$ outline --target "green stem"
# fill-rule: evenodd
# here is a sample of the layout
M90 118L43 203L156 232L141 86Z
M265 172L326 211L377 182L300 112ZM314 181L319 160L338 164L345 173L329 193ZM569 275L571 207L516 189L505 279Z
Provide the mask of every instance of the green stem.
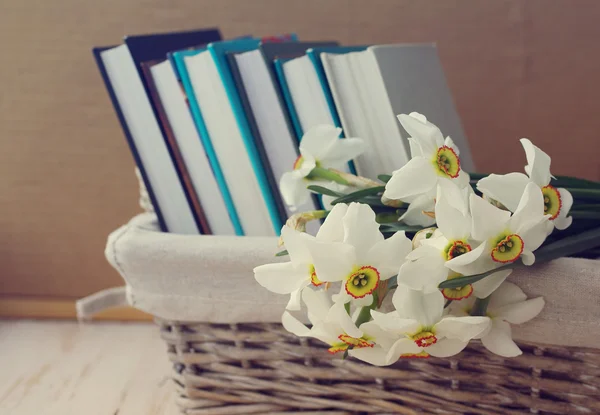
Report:
M487 309L491 296L491 295L483 299L481 299L477 298L471 311L471 316L486 316L486 313Z
M344 185L350 185L350 183L345 179L338 174L328 169L320 167L315 167L310 173L307 178L312 179L322 179L335 182Z
M377 307L378 303L378 297L376 293L373 293L373 300L370 306L362 307L357 318L355 322L356 327L360 327L362 324L367 322L371 320L371 316L370 312Z

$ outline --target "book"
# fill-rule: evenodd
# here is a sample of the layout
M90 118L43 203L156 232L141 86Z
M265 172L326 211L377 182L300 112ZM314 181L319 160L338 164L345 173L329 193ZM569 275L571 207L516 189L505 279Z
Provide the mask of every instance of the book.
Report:
M316 43L285 42L283 43L262 43L258 49L236 53L231 56L232 73L239 75L238 90L248 119L255 128L254 135L258 149L267 160L262 164L270 166L270 174L272 186L272 192L276 195L276 199L282 200L278 184L283 174L291 169L298 156L297 142L290 124L270 60L279 54L286 54L299 53ZM316 200L311 200L304 205L296 208L303 211L317 210L319 206ZM293 212L289 207L285 206L284 217L292 216Z
M144 66L151 79L152 95L160 100L156 106L159 110L161 119L172 148L177 149L178 157L178 164L183 164L183 168L187 173L187 184L193 188L189 192L194 194L198 200L204 214L204 221L213 234L220 235L235 235L235 230L224 200L214 175L201 140L191 115L186 96L170 61L164 61Z
M181 58L187 71L191 85L191 91L197 101L202 123L207 132L238 215L245 235L261 236L278 234L283 223L279 213L272 193L241 103L226 57L228 52L234 53L257 49L260 39L240 39L209 44L206 49L200 49L194 54L189 53Z
M423 112L447 134L451 135L464 150L465 169L469 169L472 164L472 158L444 77L442 69L434 45L387 45L385 46L371 46L362 51L357 51L344 54L322 53L321 58L328 82L343 126L347 134L363 137L369 145L369 149L355 160L359 174L375 179L379 174L399 169L411 158L406 135L396 118L397 113Z
M184 60L186 57L193 56L207 49L205 48L195 48L177 51L168 54L168 57L173 67L178 80L181 84L185 93L191 114L201 142L203 146L230 218L236 235L241 236L245 234L239 217L220 162L215 149L213 145L197 99L194 91L187 67Z
M288 217L288 212L282 198L280 197L278 179L275 175L271 166L264 143L261 137L258 125L255 117L253 113L248 95L244 86L235 53L227 53L227 58L235 85L239 95L241 103L247 118L251 134L254 138L256 147L267 178L267 180L273 194L279 195L279 197L275 197L275 201L279 215L283 218Z
M158 218L159 225L163 231L188 234L199 233L199 229L191 207L189 197L184 190L181 178L175 168L172 154L166 143L163 130L158 122L156 113L149 98L149 93L142 75L141 62L162 57L145 53L153 47L143 45L151 43L157 45L154 49L182 48L192 44L221 38L217 30L203 31L170 33L130 37L135 45L135 60L127 43L118 46L93 48L93 53L136 164L139 170Z
M187 195L192 209L192 213L201 233L204 234L212 234L211 229L207 221L198 196L183 158L183 156L172 129L151 71L153 66L161 62L158 60L141 62L143 78L148 88L150 101L156 112L158 119L163 131L167 146L171 153L175 168L183 184L183 188Z

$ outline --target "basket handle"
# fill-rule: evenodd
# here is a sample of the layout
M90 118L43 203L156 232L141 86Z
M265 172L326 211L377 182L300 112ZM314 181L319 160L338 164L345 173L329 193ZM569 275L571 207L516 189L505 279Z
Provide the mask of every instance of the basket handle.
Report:
M76 311L78 320L82 321L91 319L95 315L107 309L111 308L127 306L128 305L127 296L127 289L124 285L123 287L116 287L103 290L81 299L76 302Z

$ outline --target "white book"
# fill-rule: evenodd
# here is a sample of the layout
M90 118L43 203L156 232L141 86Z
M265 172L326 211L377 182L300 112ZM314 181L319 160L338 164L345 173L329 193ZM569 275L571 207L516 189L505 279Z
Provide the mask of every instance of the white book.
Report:
M331 92L346 136L362 138L367 144L366 151L355 159L355 166L358 174L375 180L379 174L390 172L382 166L381 159L364 109L365 101L355 83L355 76L352 71L347 54L340 54L322 53L321 58Z
M213 58L208 50L193 56L185 56L184 61L189 74L195 97L202 112L202 116L207 129L220 166L239 218L245 235L250 236L271 236L275 234L266 203L264 199L239 129L224 86Z
M151 67L152 76L169 123L187 169L193 186L202 206L203 211L212 233L216 235L235 235L235 231L222 195L210 165L204 148L190 112L185 96L181 89L171 62L167 60Z
M99 53L109 80L128 128L130 137L139 156L158 206L155 207L160 213L169 232L184 234L198 234L199 230L197 226L163 136L135 64L127 46L123 45Z
M306 54L283 63L283 70L293 104L296 110L301 127L304 132L317 125L324 124L334 125L335 122L332 116L324 93L314 66L310 59Z
M344 54L322 54L321 57L332 93L343 125L349 134L360 136L367 141L376 154L366 154L357 160L357 167L363 175L372 178L378 174L391 172L403 166L410 158L410 147L407 140L407 135L395 116L402 113L420 112L440 128L443 134L451 136L461 151L461 164L466 171L474 171L474 165L468 143L463 130L434 45L392 45L372 46L363 51Z
M296 142L288 126L285 114L264 58L260 50L255 50L234 55L240 74L265 151L275 180L278 184L283 174L291 170L298 156L296 148ZM306 211L317 210L318 206L312 198L308 202L297 207L297 211ZM291 210L289 206L285 206L287 217L296 212Z

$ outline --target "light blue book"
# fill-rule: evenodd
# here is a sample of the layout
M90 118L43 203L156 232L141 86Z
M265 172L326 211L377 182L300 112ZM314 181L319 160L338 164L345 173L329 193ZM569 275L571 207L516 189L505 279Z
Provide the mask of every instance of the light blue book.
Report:
M244 234L248 236L265 236L278 235L284 220L280 215L266 173L257 148L228 63L227 54L253 51L258 48L261 39L250 39L246 38L212 43L195 53L184 53L181 59L189 77L190 85L190 95L194 96L205 127L205 133L212 145L213 153L219 165Z
M196 55L207 50L204 48L194 50L187 50L170 53L169 58L174 66L187 97L191 113L210 163L215 177L222 194L230 217L237 235L245 235L242 227L228 187L206 127L201 110L196 99L191 83L188 71L184 62L184 57Z
M296 110L292 99L290 91L283 69L283 64L293 58L278 58L273 61L274 68L284 101L286 105L297 139L300 140L303 135L303 130Z

